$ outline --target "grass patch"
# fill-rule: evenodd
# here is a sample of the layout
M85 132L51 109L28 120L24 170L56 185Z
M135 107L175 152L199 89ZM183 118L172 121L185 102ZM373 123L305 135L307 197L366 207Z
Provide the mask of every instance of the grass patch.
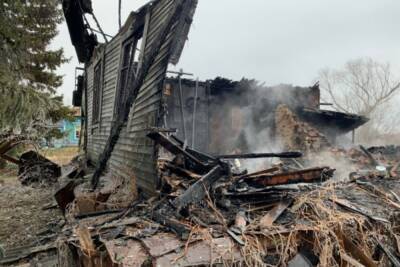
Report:
M66 147L62 148L50 148L41 150L40 153L47 158L52 161L60 165L65 165L69 163L73 158L79 154L79 147Z

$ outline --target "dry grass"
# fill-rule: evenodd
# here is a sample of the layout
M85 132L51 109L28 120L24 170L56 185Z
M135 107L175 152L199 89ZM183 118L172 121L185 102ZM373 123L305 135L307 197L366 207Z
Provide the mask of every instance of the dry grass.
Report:
M0 186L10 185L14 185L20 182L18 181L17 176L17 169L15 168L8 168L6 169L1 169L0 172Z
M292 225L282 225L276 224L268 229L259 230L257 222L248 226L247 230L242 237L246 244L242 249L242 253L245 258L245 262L247 266L266 266L261 260L268 255L276 255L279 261L277 265L266 265L269 266L286 266L287 262L297 254L299 248L306 248L319 258L319 266L341 266L345 262L349 263L356 259L366 266L378 265L380 264L372 259L376 246L373 240L381 235L390 236L392 234L387 233L384 226L380 223L374 222L369 222L366 217L359 214L344 211L328 200L329 198L336 199L335 189L332 185L298 196L289 211L295 215Z
M40 151L41 154L46 157L50 160L60 165L65 165L69 163L74 157L78 155L79 151L79 147L67 147L63 148L54 148L44 149Z

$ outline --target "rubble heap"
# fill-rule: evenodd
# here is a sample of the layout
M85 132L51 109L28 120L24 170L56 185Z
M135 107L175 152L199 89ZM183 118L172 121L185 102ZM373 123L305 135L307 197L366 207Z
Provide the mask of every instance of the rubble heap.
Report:
M39 186L49 186L55 184L57 180L61 175L61 168L60 166L34 151L29 151L22 154L19 159L19 166L18 177L22 185Z
M61 179L66 183L56 192L56 199L67 220L56 242L37 248L31 253L22 253L19 260L35 255L45 261L41 253L47 251L60 266L199 266L203 265L284 266L339 266L343 265L368 266L398 266L400 232L399 228L400 190L398 166L398 149L380 148L339 149L331 148L328 152L332 157L345 158L360 170L351 174L347 181L341 182L332 179L335 170L328 167L311 167L299 152L228 155L213 156L185 147L184 143L172 135L168 135L155 131L147 136L164 148L173 157L159 160L160 190L158 195L150 198L142 196L131 200L129 204L116 205L110 201L121 186L108 176L104 181L108 183L96 191L90 191L90 174L77 179L79 166L69 169L69 175ZM272 157L284 159L279 163L257 172L250 173L235 166L235 161L244 158ZM5 258L0 260L3 264L15 262L15 258L8 258L6 253ZM54 259L55 251L59 257Z
M18 177L22 185L36 186L42 186L46 187L57 183L57 179L61 176L61 167L57 164L53 162L41 155L36 151L32 150L25 152L18 158L9 155L11 151L21 144L28 144L35 147L35 138L22 134L18 135L14 134L5 134L0 136L0 158L18 166Z

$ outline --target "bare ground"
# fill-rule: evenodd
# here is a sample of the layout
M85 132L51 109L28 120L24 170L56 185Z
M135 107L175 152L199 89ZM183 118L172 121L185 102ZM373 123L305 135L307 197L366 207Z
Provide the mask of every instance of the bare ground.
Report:
M6 184L0 187L0 243L3 249L34 244L41 244L40 233L45 231L49 227L56 227L62 218L60 211L56 209L43 210L42 208L47 204L53 201L52 189L36 189L22 186L17 183L13 184Z
M16 169L10 169L6 170L0 170L0 247L6 250L8 249L22 246L43 244L46 241L43 237L51 237L53 231L55 233L62 224L63 220L62 214L58 208L44 209L43 208L55 203L53 195L54 193L54 188L33 188L21 185L16 176ZM61 165L67 164L77 153L77 148L65 148L67 149L48 150L41 153L53 161Z

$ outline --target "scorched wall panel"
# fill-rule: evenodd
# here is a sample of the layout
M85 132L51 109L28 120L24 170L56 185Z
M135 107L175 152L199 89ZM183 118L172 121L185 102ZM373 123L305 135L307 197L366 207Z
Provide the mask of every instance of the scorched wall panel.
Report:
M137 12L130 15L126 24L114 39L105 45L106 53L96 50L90 64L86 67L88 82L88 144L87 151L89 159L98 164L99 158L110 146L112 137L117 141L114 147L110 149L112 152L107 164L108 170L111 175L120 176L130 179L135 178L137 186L147 195L151 195L155 193L158 181L157 174L157 149L155 145L146 135L153 128L159 126L162 94L162 87L171 53L180 54L174 49L177 35L185 41L187 36L181 36L190 25L192 17L197 1L193 0L160 0L149 3ZM131 36L135 36L136 32L142 25L144 19L142 46L138 48L140 52L138 73L147 69L136 98L130 110L128 119L117 136L111 135L113 125L116 119L115 108L116 90L120 77L122 45ZM104 61L100 115L100 121L98 125L92 125L93 87L93 71L100 57ZM177 5L183 5L182 14L176 13ZM156 57L149 63L150 56L156 51ZM141 66L150 66L145 68L141 69ZM126 88L132 88L129 84Z
M147 195L153 194L157 184L156 159L156 150L154 144L146 135L151 127L157 127L162 93L162 85L165 75L168 63L171 43L173 35L173 29L168 35L146 76L131 110L127 124L122 131L120 137L112 154L110 162L110 168L113 174L125 176L135 177L138 187L142 189ZM147 55L159 37L164 24L168 23L168 19L174 10L174 1L159 1L153 6L150 14L149 23L146 36L144 36L145 48L143 52Z
M120 37L118 35L107 44L97 50L96 56L92 60L90 64L87 68L87 75L88 83L87 87L88 91L88 147L87 149L88 157L93 163L97 163L100 154L103 150L110 132L113 118L114 102L117 80L118 82L118 72L120 57L121 46ZM100 118L99 123L93 125L93 86L94 68L100 61L102 65L101 98L99 103L100 105ZM104 54L104 49L106 49Z

